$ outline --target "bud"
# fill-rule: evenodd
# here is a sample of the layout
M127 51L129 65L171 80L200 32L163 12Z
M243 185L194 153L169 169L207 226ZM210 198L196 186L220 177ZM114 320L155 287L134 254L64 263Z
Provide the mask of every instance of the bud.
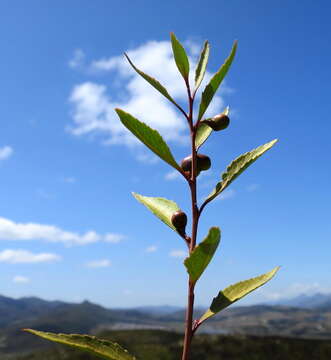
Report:
M228 116L223 113L218 115L217 115L210 119L203 120L204 124L205 123L209 126L215 131L218 131L223 130L227 128L230 122L230 120Z
M173 214L171 218L171 222L176 229L180 235L185 235L185 230L187 222L187 215L183 212L180 209Z

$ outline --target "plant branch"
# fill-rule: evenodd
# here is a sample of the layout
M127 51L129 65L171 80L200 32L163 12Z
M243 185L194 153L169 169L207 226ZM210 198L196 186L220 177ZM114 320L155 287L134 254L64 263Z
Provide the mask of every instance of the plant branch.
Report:
M196 186L197 168L197 153L195 145L196 130L193 124L193 106L194 98L191 94L190 86L187 79L186 83L188 95L189 103L189 121L191 140L191 153L192 159L191 176L188 180L190 188L191 194L192 220L192 228L191 239L189 249L190 254L194 250L196 243L198 225L199 217L199 210L197 204L197 190ZM193 335L193 325L194 295L194 290L195 284L189 281L188 284L188 301L186 313L186 318L185 331L183 352L182 356L182 360L188 360L190 351L191 343Z

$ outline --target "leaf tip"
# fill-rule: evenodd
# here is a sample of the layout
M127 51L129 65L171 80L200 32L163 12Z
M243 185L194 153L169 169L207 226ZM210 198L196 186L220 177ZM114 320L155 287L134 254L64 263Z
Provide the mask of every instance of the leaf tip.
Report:
M275 267L269 272L270 278L270 279L274 277L279 270L280 270L281 266L277 266Z
M135 197L138 201L139 196L140 195L132 191L131 193L133 197Z
M210 228L210 231L215 231L219 233L221 232L220 228L216 226L214 226Z

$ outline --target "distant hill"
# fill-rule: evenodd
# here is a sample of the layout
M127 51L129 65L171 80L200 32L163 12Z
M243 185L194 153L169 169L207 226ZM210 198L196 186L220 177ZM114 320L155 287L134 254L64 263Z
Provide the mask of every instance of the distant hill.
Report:
M218 360L222 359L231 360L322 360L329 360L331 357L331 349L330 342L326 340L315 340L298 339L279 337L266 337L248 336L196 335L192 344L191 360ZM182 346L182 334L165 331L135 330L137 331L113 331L100 333L100 337L118 342L138 359L149 360L177 360L181 358ZM96 357L64 346L58 346L51 349L47 349L20 356L6 355L1 356L1 360L58 360L62 359L71 360L96 360Z
M18 299L14 299L0 295L0 328L7 326L23 319L28 319L30 320L39 316L49 311L51 311L65 303L58 301L47 301L34 297L29 297Z
M47 301L36 298L11 299L0 295L0 355L32 350L51 346L48 342L43 341L22 332L21 328L29 327L46 331L74 333L89 333L94 334L104 331L132 329L160 329L181 332L183 328L183 321L185 316L184 309L173 307L144 307L132 309L108 309L87 301L77 304L54 301ZM262 305L230 307L211 319L199 329L197 333L254 335L265 336L278 336L323 339L331 339L331 306L322 305L311 308L298 307L279 305ZM201 314L202 310L197 308L195 318Z
M280 305L296 307L303 308L312 309L321 307L325 308L329 307L331 310L331 294L316 293L311 295L302 294L293 298L286 299L280 300L282 301L273 302L273 305Z
M150 306L142 306L134 308L134 310L138 310L137 311L149 314L160 315L167 315L179 311L183 310L183 307L175 306L171 306L167 305L159 306L154 305Z

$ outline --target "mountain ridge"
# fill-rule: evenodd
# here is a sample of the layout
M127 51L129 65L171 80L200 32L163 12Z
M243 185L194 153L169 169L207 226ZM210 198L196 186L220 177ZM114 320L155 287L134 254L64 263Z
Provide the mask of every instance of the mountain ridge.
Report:
M33 297L14 299L8 297L0 296L0 353L10 353L20 350L31 350L49 346L48 343L23 333L21 329L27 327L45 331L72 333L83 333L96 334L102 331L149 329L170 330L182 333L185 314L184 308L162 306L159 313L156 307L142 307L127 309L109 309L89 301L84 301L80 303L68 303L60 301L48 301ZM229 307L200 327L197 333L222 334L228 334L295 337L317 339L331 339L331 306L324 305L310 309L283 305L258 304L256 305ZM204 310L197 308L195 312L195 318L199 317Z

